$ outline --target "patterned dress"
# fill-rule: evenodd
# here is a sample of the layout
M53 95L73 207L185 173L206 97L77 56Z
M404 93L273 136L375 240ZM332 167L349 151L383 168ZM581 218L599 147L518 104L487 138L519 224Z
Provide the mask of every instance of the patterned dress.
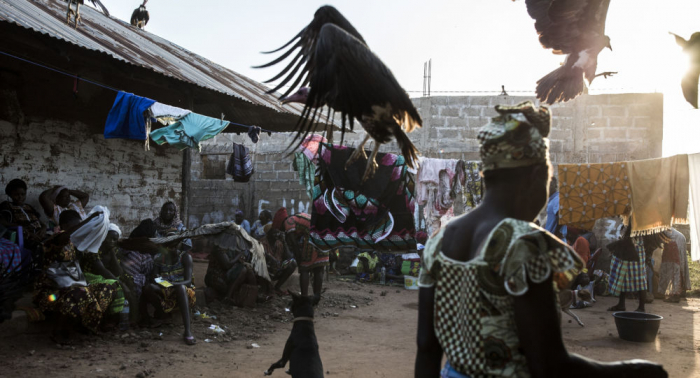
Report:
M612 256L609 283L609 290L612 295L618 296L624 292L638 292L647 290L647 282L645 262L646 256L642 237L633 237L632 241L638 257L637 261L626 261L614 254Z
M34 302L42 312L54 312L80 321L84 327L92 331L97 332L102 319L116 295L118 285L105 283L91 284L85 287L56 288L52 279L46 275L46 271L52 262L71 262L77 259L76 251L72 243L62 246L55 243L57 235L45 242L42 273L37 279L33 298Z
M23 227L23 235L25 243L33 244L29 248L34 249L34 243L33 239L34 235L41 231L42 225L40 221L40 215L30 204L16 205L9 201L0 202L0 217L4 218L9 222Z
M491 231L478 256L470 261L462 262L451 259L440 252L445 228L428 241L422 259L423 266L419 278L419 287L435 287L435 333L446 356L450 368L471 378L492 377L530 377L527 362L521 351L515 323L514 297L524 295L528 289L528 278L533 282L542 282L554 274L555 289L566 287L573 277L572 269L582 267L582 263L574 251L555 237L532 223L511 219L505 219Z
M308 214L300 213L289 217L284 221L284 226L287 237L288 243L294 243L298 246L296 255L295 257L298 263L298 267L300 271L309 270L325 266L329 264L329 251L322 251L312 243L310 233L310 222L311 218Z
M144 287L147 281L147 278L151 276L154 266L154 261L151 255L136 251L121 249L119 254L122 267L125 273L123 278L132 291L136 298L140 298Z
M81 267L86 277L87 282L90 284L100 284L98 283L115 284L117 287L117 291L113 300L109 307L108 313L120 313L124 307L125 301L124 303L125 298L123 289L122 289L120 281L116 279L109 279L102 276L97 272L96 265L98 260L102 260L103 253L100 249L97 253L85 252L81 253L80 261Z
M155 276L172 283L184 281L184 268L182 262L182 258L187 252L181 250L175 264L169 265L165 263L165 257L161 254L154 256L154 272ZM175 286L165 287L159 285L162 293L161 306L166 314L177 308L177 299ZM191 309L196 301L194 281L194 275L192 275L191 284L186 288L189 305Z

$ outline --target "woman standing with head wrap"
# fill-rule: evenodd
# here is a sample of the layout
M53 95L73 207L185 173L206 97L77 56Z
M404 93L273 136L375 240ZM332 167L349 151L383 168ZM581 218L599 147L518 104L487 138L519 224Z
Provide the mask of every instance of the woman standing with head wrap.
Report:
M547 107L536 108L530 101L513 106L496 106L498 116L480 130L478 136L486 191L482 203L471 212L454 220L428 241L422 257L423 268L420 275L418 347L415 377L438 377L444 353L447 362L442 371L443 377L602 377L621 377L626 376L665 377L667 373L658 365L640 361L617 363L599 363L568 353L563 345L556 291L566 286L572 277L572 270L583 266L575 252L551 234L532 223L547 201L549 180L551 176L548 149L551 118Z

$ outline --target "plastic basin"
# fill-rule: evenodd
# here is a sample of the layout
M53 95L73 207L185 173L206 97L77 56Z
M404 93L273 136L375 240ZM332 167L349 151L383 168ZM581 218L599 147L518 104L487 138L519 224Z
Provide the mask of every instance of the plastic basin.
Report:
M645 313L623 311L625 312L614 312L613 314L619 337L624 340L636 342L652 342L656 339L662 318L664 317L657 315Z

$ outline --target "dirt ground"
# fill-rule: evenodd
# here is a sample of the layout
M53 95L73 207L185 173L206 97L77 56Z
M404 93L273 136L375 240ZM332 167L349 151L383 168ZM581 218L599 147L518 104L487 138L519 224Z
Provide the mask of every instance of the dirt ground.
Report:
M215 315L217 319L195 319L193 328L199 344L188 348L181 340L182 327L178 317L172 319L172 324L156 329L138 329L125 333L103 334L95 336L77 335L74 346L60 347L49 341L50 325L43 323L29 324L22 318L0 325L0 355L4 356L0 369L0 377L36 377L43 376L64 377L263 377L262 372L280 356L292 326L290 313L284 310L290 300L279 298L260 305L256 310L197 305L197 309L210 315ZM344 282L332 276L322 301L316 312L316 330L326 377L411 377L413 370L418 299L416 291L409 291L397 286L392 287ZM598 298L598 303L592 308L575 311L587 326L583 329L563 314L563 333L569 351L593 358L607 361L636 358L648 359L665 364L672 377L700 377L700 329L700 299L691 298L678 304L670 304L657 301L648 305L647 311L664 316L658 341L648 344L627 342L618 338L613 319L605 309L615 302L615 298ZM207 333L210 323L221 326L227 333L217 336ZM197 263L195 272L200 284L206 268L205 264ZM283 371L277 370L272 377L286 377ZM291 283L293 288L297 282L295 275Z

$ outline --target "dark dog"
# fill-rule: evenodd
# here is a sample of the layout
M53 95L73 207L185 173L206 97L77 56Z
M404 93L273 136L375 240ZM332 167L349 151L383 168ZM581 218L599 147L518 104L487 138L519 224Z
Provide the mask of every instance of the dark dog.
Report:
M312 300L308 297L303 297L295 294L291 294L293 300L291 310L294 316L294 324L290 335L285 345L282 358L278 361L272 364L268 370L263 373L267 376L271 375L274 370L280 368L284 368L287 362L290 361L290 368L288 372L294 378L324 378L323 369L313 323L313 311Z

